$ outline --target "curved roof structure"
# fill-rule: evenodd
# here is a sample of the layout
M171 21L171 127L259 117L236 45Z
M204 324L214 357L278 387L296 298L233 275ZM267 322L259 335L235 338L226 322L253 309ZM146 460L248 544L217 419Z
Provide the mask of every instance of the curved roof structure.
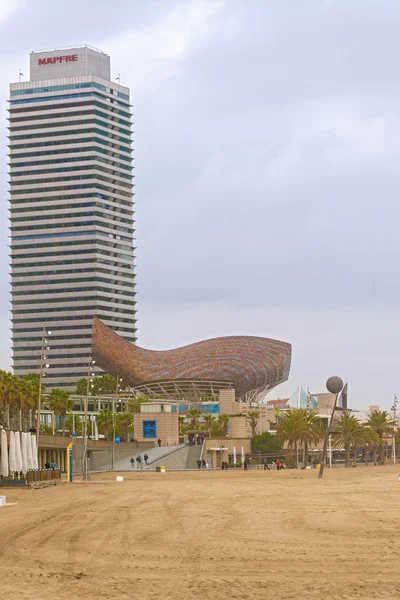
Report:
M225 387L234 387L238 398L250 395L254 397L274 387L288 378L291 359L291 344L266 338L246 336L235 336L214 338L167 351L151 351L129 343L95 317L93 322L92 343L92 354L98 365L107 372L122 377L124 381L133 388L142 390L151 395L165 395L169 397L187 399L217 392Z

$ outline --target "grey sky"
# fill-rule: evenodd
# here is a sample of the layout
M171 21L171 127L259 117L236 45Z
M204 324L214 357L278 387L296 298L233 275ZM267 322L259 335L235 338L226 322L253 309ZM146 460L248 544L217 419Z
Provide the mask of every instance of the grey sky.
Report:
M2 0L0 9L1 105L5 107L8 82L17 80L20 67L27 79L29 50L86 42L111 54L113 75L121 74L121 82L131 88L135 111L136 191L137 205L139 344L161 349L221 334L249 334L271 336L293 343L292 373L289 382L273 392L272 396L290 394L299 383L313 391L323 391L327 376L338 373L349 380L351 404L361 408L374 402L390 408L394 392L400 393L398 363L399 299L400 295L399 258L400 177L399 173L400 115L398 66L400 3L395 0L301 0L253 0L247 3L240 0L148 0L97 0L95 12L92 3L73 0L56 6L48 0ZM8 316L8 293L4 285L0 300L0 322L4 331L0 347L0 367L9 367ZM3 200L0 236L3 246L0 271L7 272L7 196L6 171L0 170L0 182ZM2 110L0 160L5 164L5 108Z

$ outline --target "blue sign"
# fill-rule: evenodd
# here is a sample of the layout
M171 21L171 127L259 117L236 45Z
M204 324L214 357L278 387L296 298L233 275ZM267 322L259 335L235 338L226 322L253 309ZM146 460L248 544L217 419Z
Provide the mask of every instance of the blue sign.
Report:
M121 437L117 436L115 438L115 443L119 444L120 442L120 438Z
M71 436L73 438L77 437L76 436L76 433L72 433Z
M156 421L154 420L150 420L146 421L143 421L142 424L143 437L149 439L147 438L151 438L153 439L157 437L156 428Z

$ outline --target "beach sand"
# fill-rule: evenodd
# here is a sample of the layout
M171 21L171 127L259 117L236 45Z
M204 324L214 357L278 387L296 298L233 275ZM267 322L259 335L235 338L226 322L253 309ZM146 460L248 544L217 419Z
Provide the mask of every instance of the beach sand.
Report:
M117 483L113 474L96 475L90 484L76 483L38 490L4 490L9 506L0 509L0 588L2 597L45 600L122 598L188 600L211 600L267 598L284 599L400 599L400 465L327 470L322 481L317 479L317 471L245 472L127 473L124 483Z

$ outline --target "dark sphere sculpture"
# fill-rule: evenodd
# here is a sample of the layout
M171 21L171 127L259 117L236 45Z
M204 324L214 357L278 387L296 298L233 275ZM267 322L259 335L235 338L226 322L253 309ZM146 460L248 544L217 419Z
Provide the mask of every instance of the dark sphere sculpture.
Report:
M326 387L329 392L333 394L337 394L341 392L343 388L344 384L341 378L337 376L333 376L328 379L326 383Z

